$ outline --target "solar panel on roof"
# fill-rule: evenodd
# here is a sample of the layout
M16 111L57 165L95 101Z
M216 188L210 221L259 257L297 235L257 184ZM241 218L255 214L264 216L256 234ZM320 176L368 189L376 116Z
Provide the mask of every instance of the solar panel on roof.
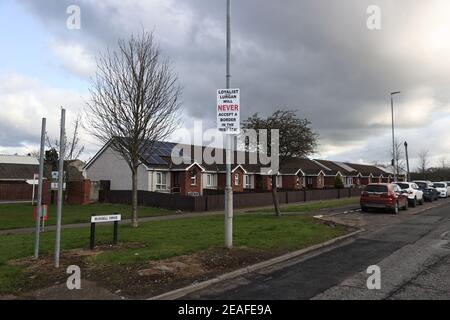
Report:
M166 165L167 163L167 162L157 155L152 154L154 155L149 155L147 158L147 162L148 160L149 164Z
M160 148L155 150L155 153L160 156L170 157L172 152L172 149L166 148Z

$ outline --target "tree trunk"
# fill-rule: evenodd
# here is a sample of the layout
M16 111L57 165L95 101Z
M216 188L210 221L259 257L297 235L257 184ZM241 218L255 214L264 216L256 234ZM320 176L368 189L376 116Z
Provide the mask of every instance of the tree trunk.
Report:
M137 226L138 228L138 214L137 210L138 204L138 198L137 200L138 192L137 187L138 181L137 172L137 168L136 168L132 170L132 219L131 217L132 223L132 227L136 228Z
M272 194L274 206L276 216L278 217L281 216L281 213L278 200L277 193L277 185L276 181L277 176L276 175L272 175Z

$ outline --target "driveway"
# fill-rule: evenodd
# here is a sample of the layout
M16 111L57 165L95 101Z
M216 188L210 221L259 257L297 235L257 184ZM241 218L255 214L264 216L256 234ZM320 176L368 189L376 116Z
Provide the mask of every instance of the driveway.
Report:
M367 231L363 233L356 239L301 257L216 285L189 295L187 299L370 299L450 299L450 234L450 199L409 209L408 211L401 211L399 215L355 212L322 214L322 218L364 227ZM381 268L381 290L368 290L366 283L369 276L366 272L367 268L375 264Z

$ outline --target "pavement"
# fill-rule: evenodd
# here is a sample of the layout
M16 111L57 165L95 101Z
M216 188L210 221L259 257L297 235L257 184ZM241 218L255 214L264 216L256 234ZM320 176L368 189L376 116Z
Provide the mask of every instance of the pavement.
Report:
M387 213L363 213L353 210L341 212L326 211L318 215L322 219L362 227L367 230L354 239L307 254L236 278L232 280L221 282L186 296L182 299L246 299L250 300L267 299L313 299L317 300L344 299L450 299L450 214L450 198L400 212L397 216ZM381 273L381 288L369 290L367 286L368 275L367 268L373 265L379 266Z

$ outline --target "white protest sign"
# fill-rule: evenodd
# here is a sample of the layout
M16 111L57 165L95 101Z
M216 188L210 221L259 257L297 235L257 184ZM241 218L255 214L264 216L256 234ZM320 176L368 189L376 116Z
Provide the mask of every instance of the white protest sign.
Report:
M222 132L229 134L240 134L240 89L217 89L217 129Z

